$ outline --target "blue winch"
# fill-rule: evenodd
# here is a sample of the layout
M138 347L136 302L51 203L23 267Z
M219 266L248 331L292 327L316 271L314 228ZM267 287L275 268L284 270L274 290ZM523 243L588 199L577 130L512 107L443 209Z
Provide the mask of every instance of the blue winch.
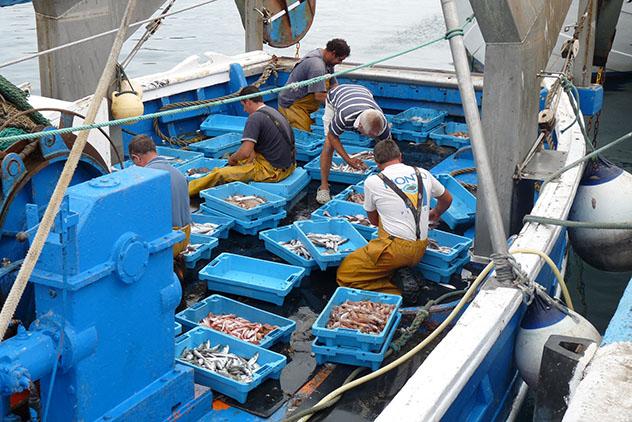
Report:
M211 393L208 389L195 397L192 369L174 364L174 311L181 298L180 284L173 273L172 246L182 238L182 233L172 231L171 223L169 177L165 172L135 167L100 177L70 188L30 281L34 284L37 319L28 330L20 329L18 334L0 344L0 410L3 420L10 420L9 395L29 387L30 383L40 379L42 411L53 421L110 419L115 420L164 420L175 414L182 420L197 420L211 408ZM41 210L32 205L27 213L30 239L34 235Z

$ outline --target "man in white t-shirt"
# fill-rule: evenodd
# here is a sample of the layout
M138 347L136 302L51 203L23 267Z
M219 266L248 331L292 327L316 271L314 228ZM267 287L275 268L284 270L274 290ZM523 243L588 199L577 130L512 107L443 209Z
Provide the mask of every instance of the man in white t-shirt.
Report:
M340 286L398 294L403 294L401 286L397 286L390 280L397 269L416 265L420 261L428 244L427 236L429 221L435 221L451 206L452 196L428 171L403 164L401 153L396 143L390 139L379 142L374 149L374 157L382 173L367 177L364 186L365 196L364 207L372 224L379 226L378 238L371 241L364 247L355 251L345 258L337 272L337 281ZM436 207L430 209L431 196L437 199Z

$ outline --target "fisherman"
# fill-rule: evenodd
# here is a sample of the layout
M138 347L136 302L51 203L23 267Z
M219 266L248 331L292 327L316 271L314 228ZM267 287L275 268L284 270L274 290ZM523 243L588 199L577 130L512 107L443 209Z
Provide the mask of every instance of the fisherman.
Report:
M354 131L379 141L390 138L391 134L390 127L381 109L375 101L370 91L363 86L350 84L342 84L330 90L327 96L323 120L325 139L320 158L321 184L317 192L316 201L321 204L327 203L331 198L329 190L329 177L334 149L348 165L356 169L365 170L366 166L362 160L349 157L340 140L340 136L346 131Z
M264 104L262 96L258 95L241 101L244 111L249 114L243 133L242 142L240 148L228 158L228 166L215 169L207 175L194 180L189 183L189 194L193 196L198 194L201 190L220 184L236 181L278 182L288 177L296 169L295 156L294 134L287 120L275 109ZM248 86L240 91L239 95L247 95L259 93L258 87Z
M129 155L136 166L152 168L167 171L170 176L171 191L172 225L175 230L181 230L185 235L185 239L173 246L173 254L175 258L186 248L189 243L192 222L187 191L187 182L183 174L176 169L164 158L158 155L154 141L146 135L137 135L130 142L128 148Z
M325 101L328 89L335 87L338 83L334 76L330 79L294 89L285 90L280 93L278 99L279 110L288 120L292 127L309 132L312 122L310 114L318 110ZM324 48L315 49L302 58L294 67L288 79L287 84L298 82L325 75L334 73L334 66L341 63L350 55L350 48L344 39L331 39Z
M450 207L452 196L437 179L426 170L402 164L402 155L396 143L390 139L378 143L374 149L374 156L381 173L367 177L364 186L364 208L367 212L369 221L378 228L378 238L370 241L367 245L353 252L344 259L337 272L337 281L340 286L397 294L401 294L407 300L408 288L393 283L392 278L397 269L413 266L419 263L428 245L427 239L429 222L438 220L442 213ZM432 196L438 200L436 206L430 210L430 200ZM417 289L416 283L413 290Z

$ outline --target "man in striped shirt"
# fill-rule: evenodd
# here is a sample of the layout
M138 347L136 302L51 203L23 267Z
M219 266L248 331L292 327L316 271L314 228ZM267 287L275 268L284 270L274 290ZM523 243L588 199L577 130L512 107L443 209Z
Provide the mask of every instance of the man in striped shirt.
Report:
M366 166L362 160L350 157L345 150L340 140L340 136L346 131L354 131L379 141L390 138L391 134L389 125L381 109L375 101L370 91L363 86L350 84L341 84L330 90L327 95L323 120L324 130L326 139L320 156L321 176L321 185L318 190L316 199L318 203L323 204L331 199L329 189L329 177L334 149L348 165L356 169L366 169Z

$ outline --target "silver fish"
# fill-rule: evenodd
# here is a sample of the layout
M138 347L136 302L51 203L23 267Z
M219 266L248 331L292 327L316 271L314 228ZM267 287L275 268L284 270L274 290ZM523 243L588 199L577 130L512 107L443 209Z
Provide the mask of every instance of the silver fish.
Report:
M256 207L267 202L267 200L257 195L251 195L247 196L241 195L232 195L224 199L225 201L242 208L247 209L255 208Z
M209 340L195 348L191 349L184 349L180 356L180 359L228 378L238 381L246 383L252 382L254 373L261 367L257 362L260 354L256 353L248 359L229 352L229 346L219 345L212 346Z
M337 163L332 163L331 168L330 166L331 171L335 171L340 172L349 173L364 174L370 171L370 168L364 169L365 170L360 169L356 169L348 164L344 163L336 164Z
M203 244L189 244L184 251L181 252L181 255L183 255L187 256L192 254L196 252L202 245Z
M311 255L301 241L297 239L293 239L286 242L280 242L280 245L284 247L294 253L306 259L312 259Z
M308 238L314 245L322 247L326 249L325 253L339 253L339 246L347 242L349 240L341 236L334 234L310 233L306 235Z
M448 254L452 252L452 248L451 247L443 246L439 245L438 242L432 239L428 239L428 249L436 250L437 251L444 254Z
M203 234L210 235L214 233L216 229L220 226L218 224L210 223L211 222L203 223L197 223L193 222L191 225L191 233L194 234Z

